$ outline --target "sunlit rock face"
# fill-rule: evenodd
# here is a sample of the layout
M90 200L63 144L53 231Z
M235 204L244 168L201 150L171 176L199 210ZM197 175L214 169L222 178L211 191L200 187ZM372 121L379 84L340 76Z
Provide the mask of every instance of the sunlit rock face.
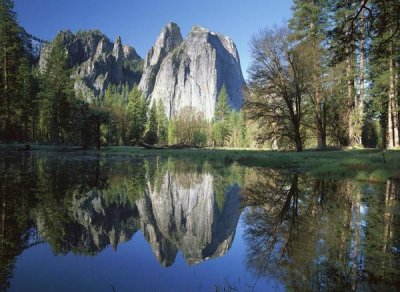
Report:
M143 77L140 83L140 88L150 100L152 104L160 99L169 118L176 116L182 108L189 106L204 114L205 118L209 119L213 118L218 95L223 85L226 87L230 106L234 109L239 109L243 102L242 88L245 82L242 74L239 57L235 44L230 38L210 31L200 26L194 26L186 40L182 41L179 29L176 24L168 24L161 32L154 47L150 51L146 59Z
M141 227L157 258L163 265L168 266L174 262L177 252L181 251L186 261L191 264L200 262L209 258L219 257L225 254L232 244L239 215L239 202L238 187L231 187L227 192L222 210L218 206L215 197L212 174L175 174L167 173L164 178L160 187L149 186L144 198L137 201L137 205L141 222Z
M157 75L161 64L167 55L180 45L183 41L180 29L175 23L170 23L161 30L160 34L157 39L155 45L149 51L145 59L144 66L144 71L140 82L139 87L143 92L147 96L153 91Z
M122 44L120 36L113 42L108 39L105 35L98 31L94 31L82 32L75 34L69 31L59 32L59 34L68 54L69 64L73 69L72 77L75 81L74 87L77 94L82 96L88 100L98 97L102 97L109 84L127 84L132 85L139 82L141 77L142 65L142 61L140 57L133 48ZM47 62L51 48L51 43L44 46L41 50L39 62L39 67L42 72L46 69Z

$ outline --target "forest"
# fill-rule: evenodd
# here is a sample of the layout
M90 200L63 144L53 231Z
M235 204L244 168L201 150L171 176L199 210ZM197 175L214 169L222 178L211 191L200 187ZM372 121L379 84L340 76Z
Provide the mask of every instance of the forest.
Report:
M1 0L0 8L0 142L5 143L28 143L59 145L80 145L85 148L109 145L180 144L215 147L283 149L300 151L311 148L324 149L330 147L367 147L394 148L400 146L400 86L399 82L400 62L400 0L293 0L291 19L281 25L264 29L252 36L250 44L251 60L246 88L243 88L245 99L243 108L238 113L229 107L227 90L222 86L218 96L214 118L210 121L194 108L186 108L173 118L168 119L161 103L149 104L136 85L120 84L110 84L104 96L89 101L75 93L66 51L60 39L56 37L51 43L51 49L45 70L40 71L33 55L28 33L19 24L12 0Z

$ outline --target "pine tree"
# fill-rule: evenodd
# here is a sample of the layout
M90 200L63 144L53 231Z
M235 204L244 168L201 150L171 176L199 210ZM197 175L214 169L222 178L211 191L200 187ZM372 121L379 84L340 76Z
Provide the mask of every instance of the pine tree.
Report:
M163 104L161 98L157 103L156 109L157 111L157 132L158 142L161 144L165 144L169 141L167 141L168 137L168 119L165 113Z
M170 119L168 122L168 144L171 145L176 143L176 120L174 119Z
M69 135L74 128L72 123L73 103L76 102L73 86L73 81L70 76L72 72L68 66L68 57L61 38L59 35L51 44L51 51L48 58L46 69L41 78L41 90L40 94L41 98L40 114L41 118L41 130L50 142L54 142L59 144L68 142Z
M129 102L129 88L128 84L121 85L115 86L114 84L110 84L107 88L104 97L104 106L106 111L108 111L110 119L106 128L107 136L107 143L115 145L128 145L130 138L130 121L131 117L127 106Z
M137 145L141 143L143 139L146 125L147 121L147 116L148 108L147 103L144 97L139 89L135 86L131 91L129 95L129 99L127 109L128 113L129 127L129 139L133 145Z
M18 103L16 106L16 115L18 118L18 123L20 126L21 132L21 136L24 143L30 140L30 135L33 131L33 122L36 117L37 113L36 98L36 93L33 86L34 81L32 76L31 67L27 58L21 58L19 67L17 73L17 87L16 92L19 97Z
M14 11L14 5L12 0L1 0L0 3L0 139L10 141L18 138L18 121L18 115L15 114L18 109L19 97L16 91L18 87L18 72L21 60L25 55L22 42L20 37L21 29L17 22L17 17Z
M380 124L382 129L381 146L391 148L400 146L400 116L399 111L400 107L399 94L399 84L398 79L400 68L399 64L400 56L400 39L396 33L395 27L400 21L398 13L400 10L400 3L393 1L383 2L377 0L373 2L372 10L379 11L378 18L375 22L374 31L375 38L372 41L372 57L371 62L372 68L371 72L372 86L372 92L374 108L380 119Z
M157 109L155 103L153 103L149 113L149 117L148 121L146 134L145 139L146 137L146 143L150 144L151 145L158 143L157 128L158 128L157 113Z
M218 96L215 112L214 118L213 133L213 138L217 146L224 146L229 142L229 138L231 134L229 123L229 116L231 111L230 107L228 103L228 95L225 86L222 87Z
M248 144L249 137L248 139L248 134L246 122L243 111L239 111L237 124L239 133L239 147L247 147L249 143Z
M215 120L218 121L222 121L227 119L229 115L230 109L228 102L228 96L225 85L223 85L219 93L216 105L215 114Z

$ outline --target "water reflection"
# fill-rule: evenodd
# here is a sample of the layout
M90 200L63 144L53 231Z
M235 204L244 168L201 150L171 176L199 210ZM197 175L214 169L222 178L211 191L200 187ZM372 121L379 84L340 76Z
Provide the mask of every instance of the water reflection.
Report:
M226 253L232 243L239 217L239 194L237 185L228 186L224 195L224 204L219 208L214 190L214 179L211 173L186 172L176 173L168 170L161 178L160 186L154 186L149 183L144 196L136 202L139 213L140 225L156 256L163 265L170 266L174 261L178 251L182 251L184 257L189 264L197 263L209 258L219 257Z
M284 174L273 171L257 169L252 176L252 180L244 189L246 236L248 250L247 265L257 276L274 275L290 289L319 291L324 290L394 290L400 286L400 256L399 185L393 181L388 181L385 186L365 186L344 181L324 181L288 173Z
M44 156L27 155L16 157L5 157L1 160L1 190L0 195L2 204L1 215L1 283L6 288L12 275L15 257L25 249L33 245L46 242L50 245L54 254L66 254L70 252L81 255L96 255L110 244L115 251L119 244L130 240L137 231L141 230L151 246L156 257L161 264L168 267L174 263L177 253L181 251L187 263L192 264L224 255L231 246L240 214L239 205L239 188L236 182L232 182L232 168L217 173L209 164L193 165L180 161L154 159L150 160L125 158L113 159L89 156L76 159L72 156L51 154Z
M246 248L245 258L240 260L253 275L245 289L261 289L262 279L276 278L289 290L392 290L400 286L400 184L394 181L372 186L348 181L320 180L291 172L223 165L157 158L151 159L127 157L88 156L23 154L19 155L0 155L0 291L10 287L18 257L23 251L38 244L47 243L55 255L70 254L96 256L110 245L115 252L121 243L130 241L139 230L150 246L155 257L162 266L169 267L175 263L180 252L188 265L197 264L211 258L223 258L235 243ZM238 281L219 288L240 289ZM244 239L235 233L244 227ZM209 288L214 289L215 282Z

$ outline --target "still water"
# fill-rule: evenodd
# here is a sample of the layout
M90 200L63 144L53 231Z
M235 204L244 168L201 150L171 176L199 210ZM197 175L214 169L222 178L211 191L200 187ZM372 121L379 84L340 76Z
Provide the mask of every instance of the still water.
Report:
M207 162L198 163L175 159L63 154L0 153L0 290L19 291L251 291L320 290L394 291L400 288L400 184L395 181L374 185L349 181L321 180L288 171L243 167L234 164L224 165Z

